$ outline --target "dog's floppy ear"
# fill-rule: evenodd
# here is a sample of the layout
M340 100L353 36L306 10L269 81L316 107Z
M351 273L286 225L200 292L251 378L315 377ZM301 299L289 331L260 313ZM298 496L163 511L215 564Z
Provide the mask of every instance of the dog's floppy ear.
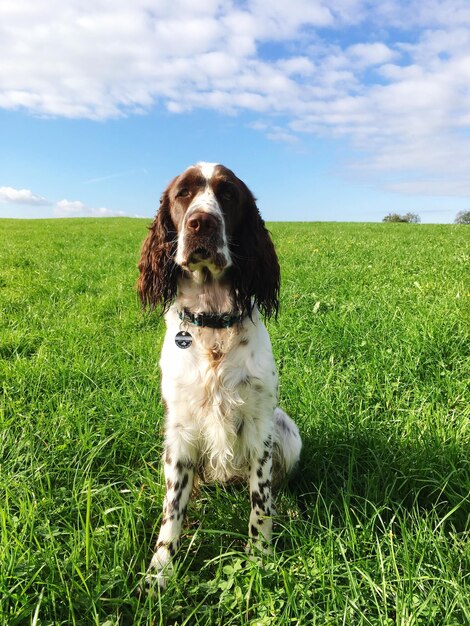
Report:
M176 295L178 271L178 267L174 261L177 243L177 234L170 213L170 203L169 194L170 184L161 197L160 206L152 225L142 247L140 259L138 266L140 273L137 286L141 301L143 306L153 309L158 306L162 306L163 312L167 309Z
M276 316L279 308L280 268L274 246L269 233L259 212L254 196L244 183L240 181L244 197L244 218L235 235L232 244L232 248L234 263L233 273L234 283L234 295L240 309L247 310L250 314L255 303L265 317Z

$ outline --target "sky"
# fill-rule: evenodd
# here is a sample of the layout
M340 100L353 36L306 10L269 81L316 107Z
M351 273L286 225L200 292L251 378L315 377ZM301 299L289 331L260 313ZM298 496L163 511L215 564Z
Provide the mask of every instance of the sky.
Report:
M451 223L459 211L470 209L470 0L152 0L1 0L0 11L0 217L37 218L130 216L152 218L167 182L196 161L221 162L235 172L253 190L264 218L269 221L380 221L388 212L417 213L423 223Z

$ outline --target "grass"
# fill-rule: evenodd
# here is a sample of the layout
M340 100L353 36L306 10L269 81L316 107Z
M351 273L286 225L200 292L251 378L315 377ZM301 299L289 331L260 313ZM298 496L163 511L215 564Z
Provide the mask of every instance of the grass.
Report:
M135 593L157 535L164 485L160 466L162 414L159 398L158 357L164 330L161 319L141 313L135 294L136 264L146 224L143 220L110 219L102 220L0 221L0 301L0 423L0 625L249 624L451 626L470 623L469 464L470 249L467 227L388 224L272 224L283 271L282 313L269 327L280 372L282 406L298 421L305 445L298 473L279 496L274 555L262 561L247 558L243 552L249 510L246 490L219 486L205 488L191 507L178 562L178 573L162 596L139 598Z

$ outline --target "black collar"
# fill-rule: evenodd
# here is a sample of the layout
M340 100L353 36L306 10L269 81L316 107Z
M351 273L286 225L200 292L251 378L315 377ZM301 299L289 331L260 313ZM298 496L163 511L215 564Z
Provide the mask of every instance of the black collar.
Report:
M183 322L188 322L198 327L206 327L216 329L230 328L236 324L241 323L246 316L246 314L238 314L226 313L222 314L206 313L193 313L186 308L182 311L178 311L178 315Z

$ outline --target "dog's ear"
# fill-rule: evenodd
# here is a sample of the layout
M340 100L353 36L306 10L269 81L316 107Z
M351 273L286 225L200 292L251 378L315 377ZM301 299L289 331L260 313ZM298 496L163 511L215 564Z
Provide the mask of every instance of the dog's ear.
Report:
M240 309L246 310L251 314L253 303L257 305L263 315L267 318L273 315L277 316L279 305L280 269L273 242L257 207L255 197L242 181L240 181L244 196L243 203L244 218L233 238L231 246L232 257L234 262L233 272L234 284L234 296Z
M174 261L177 243L177 234L170 213L170 201L169 194L170 184L161 197L160 206L153 223L149 228L149 232L143 244L138 266L140 274L137 286L141 301L143 306L153 309L158 306L162 306L163 312L167 309L176 295L178 273L179 269Z

